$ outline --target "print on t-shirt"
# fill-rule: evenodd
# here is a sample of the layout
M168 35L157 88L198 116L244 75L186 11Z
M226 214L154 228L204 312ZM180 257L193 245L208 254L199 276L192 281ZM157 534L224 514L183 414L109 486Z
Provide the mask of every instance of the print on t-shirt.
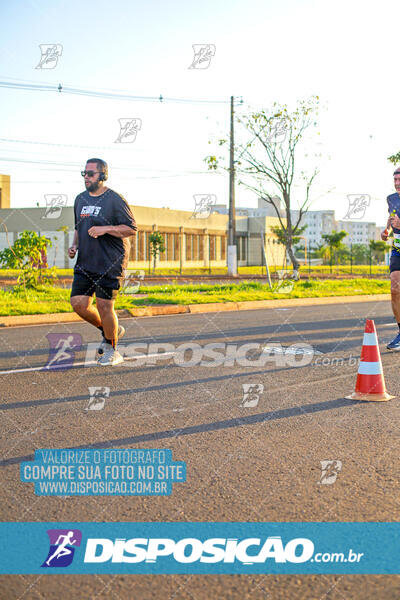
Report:
M83 206L81 210L80 217L82 218L90 216L98 216L100 212L101 208L100 206L95 206L91 205L89 206Z

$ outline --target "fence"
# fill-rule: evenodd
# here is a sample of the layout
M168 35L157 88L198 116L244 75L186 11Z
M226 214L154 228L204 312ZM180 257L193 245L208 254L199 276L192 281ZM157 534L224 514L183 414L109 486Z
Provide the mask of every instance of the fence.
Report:
M355 244L351 244L344 248L336 249L333 247L328 247L324 252L318 247L310 246L307 250L306 257L304 250L296 252L296 257L301 264L301 271L310 273L315 272L323 272L335 275L339 274L360 275L364 276L367 275L386 274L388 270L390 246L386 252L372 250L369 245Z

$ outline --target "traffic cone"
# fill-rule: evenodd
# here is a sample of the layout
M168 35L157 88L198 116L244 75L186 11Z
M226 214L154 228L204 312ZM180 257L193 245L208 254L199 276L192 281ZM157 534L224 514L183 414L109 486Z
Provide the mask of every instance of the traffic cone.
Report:
M351 400L372 401L386 401L396 397L387 393L384 378L383 371L375 325L373 320L366 320L366 324L360 361L359 365L355 392L346 398Z

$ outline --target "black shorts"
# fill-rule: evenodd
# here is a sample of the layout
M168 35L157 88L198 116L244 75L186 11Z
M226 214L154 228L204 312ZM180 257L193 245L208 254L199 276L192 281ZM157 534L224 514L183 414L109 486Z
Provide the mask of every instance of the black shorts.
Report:
M120 279L114 279L108 278L102 274L75 272L71 292L71 297L80 295L89 296L96 294L96 297L104 299L113 300L117 297L120 286Z
M391 255L390 256L390 274L394 271L400 271L400 254L396 251L392 251Z

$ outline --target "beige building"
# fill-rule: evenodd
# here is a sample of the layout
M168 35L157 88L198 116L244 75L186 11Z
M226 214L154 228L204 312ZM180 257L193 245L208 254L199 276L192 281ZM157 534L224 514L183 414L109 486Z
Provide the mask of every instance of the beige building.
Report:
M0 209L10 208L10 175L0 175Z
M204 219L204 214L162 208L131 206L138 226L138 234L130 238L131 242L129 261L129 268L140 269L148 269L152 259L150 251L149 238L152 231L160 231L164 237L166 250L158 257L158 266L166 268L210 267L225 267L227 259L227 245L228 215L212 213ZM36 231L52 240L52 247L48 249L48 264L70 269L76 261L68 258L67 249L72 244L74 225L73 207L55 206L51 210L42 207L13 209L3 205L0 209L0 249L6 248L14 242L20 232L27 230ZM252 217L238 216L236 222L238 257L238 266L265 264L263 241L268 265L282 265L284 260L284 248L278 244L276 237L271 230L271 226L278 225L279 219L272 217Z

